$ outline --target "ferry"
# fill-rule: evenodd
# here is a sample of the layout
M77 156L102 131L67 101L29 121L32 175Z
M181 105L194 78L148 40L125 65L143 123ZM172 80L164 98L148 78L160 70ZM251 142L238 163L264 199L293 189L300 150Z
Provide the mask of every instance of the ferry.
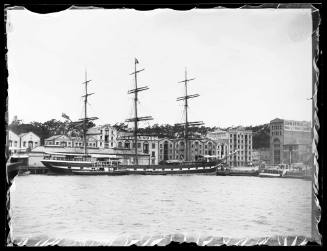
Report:
M118 157L109 155L108 156L102 155L89 155L81 154L59 153L46 153L43 160L41 161L48 169L48 174L64 174L87 175L124 175L129 174L128 170L122 166L119 165L120 162Z
M285 173L283 176L283 178L292 178L299 179L312 180L313 176L312 171L312 169L307 167L307 166L302 163L294 163L288 168L287 168Z

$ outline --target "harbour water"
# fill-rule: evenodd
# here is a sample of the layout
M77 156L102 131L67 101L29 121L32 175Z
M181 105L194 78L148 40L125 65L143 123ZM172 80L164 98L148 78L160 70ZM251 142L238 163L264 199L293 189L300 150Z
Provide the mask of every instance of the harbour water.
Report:
M64 239L68 241L111 241L121 236L139 238L146 236L177 234L193 236L212 236L238 238L248 238L278 236L300 236L311 237L311 196L312 186L310 181L295 179L224 176L183 175L179 176L144 176L140 175L118 176L66 176L30 175L16 177L10 192L11 235L13 240L20 241L26 239L42 240L53 239Z

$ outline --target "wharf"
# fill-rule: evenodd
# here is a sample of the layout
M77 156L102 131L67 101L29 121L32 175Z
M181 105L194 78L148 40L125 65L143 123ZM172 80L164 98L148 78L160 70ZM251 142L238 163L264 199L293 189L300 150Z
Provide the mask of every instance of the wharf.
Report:
M31 174L46 174L48 173L48 169L46 167L42 166L23 166L19 167L19 173L23 173L27 171L30 171Z

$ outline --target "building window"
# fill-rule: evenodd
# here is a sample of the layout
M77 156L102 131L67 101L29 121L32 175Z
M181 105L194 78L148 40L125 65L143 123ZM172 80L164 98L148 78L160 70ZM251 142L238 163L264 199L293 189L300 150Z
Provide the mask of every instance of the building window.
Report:
M56 142L56 145L59 145L59 142Z
M155 143L152 143L152 149L155 149Z
M26 142L24 140L23 144L23 147L26 147Z
M156 152L152 151L152 157L155 157L155 153Z
M160 148L162 148L162 144L160 144Z
M141 143L138 143L138 148L141 148Z

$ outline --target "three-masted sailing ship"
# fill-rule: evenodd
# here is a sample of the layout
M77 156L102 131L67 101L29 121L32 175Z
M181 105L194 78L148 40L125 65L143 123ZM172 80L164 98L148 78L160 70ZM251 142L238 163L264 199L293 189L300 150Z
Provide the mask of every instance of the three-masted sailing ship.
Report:
M199 96L199 94L188 95L187 90L187 83L193 79L187 79L187 73L185 70L185 79L179 82L185 84L185 95L176 99L179 101L184 101L185 115L185 122L178 125L184 126L184 135L185 151L183 160L168 160L163 163L155 165L140 165L138 155L138 122L143 121L152 120L152 116L146 116L142 117L138 116L137 104L138 102L138 93L150 89L146 86L142 87L138 87L137 74L142 71L137 69L138 60L135 58L134 67L134 72L129 75L134 75L135 88L128 91L128 94L134 94L134 117L125 121L134 123L134 128L133 132L135 151L133 161L130 165L121 164L120 158L111 155L89 154L87 150L87 138L88 122L98 119L95 117L87 117L87 97L95 93L88 93L87 85L91 81L87 79L87 75L85 72L85 87L84 104L84 118L72 123L77 126L83 126L84 153L48 153L41 162L48 168L50 173L61 174L96 175L118 175L135 174L154 175L177 174L215 174L218 165L224 161L229 155L221 159L215 158L214 156L195 161L190 160L190 148L189 127L201 125L204 123L199 121L195 122L189 122L187 113L188 105L188 100Z
M58 174L66 174L89 175L125 175L129 173L127 169L119 165L119 158L110 155L90 154L88 153L87 142L87 137L88 123L99 118L95 117L87 117L87 104L88 96L95 94L93 93L88 93L88 84L91 80L87 80L87 74L85 71L85 81L81 84L85 84L85 95L83 95L84 99L84 118L72 123L76 127L83 126L83 133L84 153L47 153L44 158L41 162L49 169L49 173Z

